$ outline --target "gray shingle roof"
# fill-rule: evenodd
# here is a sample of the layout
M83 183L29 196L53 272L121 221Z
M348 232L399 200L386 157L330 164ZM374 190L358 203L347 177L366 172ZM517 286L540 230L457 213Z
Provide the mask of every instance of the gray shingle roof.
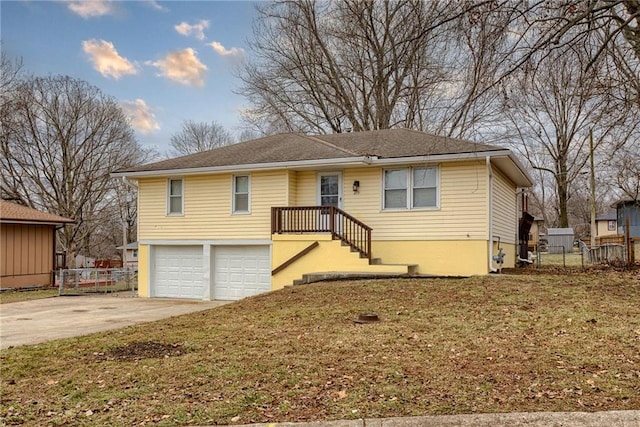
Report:
M4 200L0 200L0 221L7 223L36 222L46 224L61 224L75 222L71 219L40 211L24 206L9 202Z
M190 155L120 170L116 173L171 170L271 163L277 163L308 160L339 159L354 157L371 156L382 158L392 158L481 152L503 150L503 148L456 139L438 136L422 132L405 129L389 129L384 130L312 136L294 133L288 133L269 136Z

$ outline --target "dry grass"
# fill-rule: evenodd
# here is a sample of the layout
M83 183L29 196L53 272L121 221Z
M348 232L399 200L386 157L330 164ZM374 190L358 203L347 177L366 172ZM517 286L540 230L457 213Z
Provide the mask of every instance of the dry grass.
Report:
M640 408L640 279L636 273L615 273L482 277L466 279L345 281L290 288L207 311L105 333L2 351L2 399L0 411L4 424L47 425L171 425L266 422L484 412L535 411L586 411ZM352 320L365 311L379 314L381 323L358 325Z
M0 304L24 301L35 299L39 299L46 298L55 297L59 295L59 290L56 288L50 288L46 289L42 289L25 291L26 290L12 291L5 291L0 294Z

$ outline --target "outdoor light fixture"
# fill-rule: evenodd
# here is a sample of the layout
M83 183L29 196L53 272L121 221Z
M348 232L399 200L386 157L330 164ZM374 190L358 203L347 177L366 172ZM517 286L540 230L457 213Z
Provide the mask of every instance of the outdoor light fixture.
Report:
M353 189L354 193L357 193L359 189L360 185L360 182L357 180L353 182Z

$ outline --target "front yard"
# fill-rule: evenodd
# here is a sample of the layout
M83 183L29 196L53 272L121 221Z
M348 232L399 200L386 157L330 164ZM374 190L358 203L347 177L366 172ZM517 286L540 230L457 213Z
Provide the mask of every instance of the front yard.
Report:
M28 347L11 348L0 353L2 366L0 417L6 425L172 425L292 421L483 412L541 411L591 411L640 408L640 279L637 272L587 273L477 277L466 279L379 280L325 283L289 288L211 310L120 330ZM376 313L382 321L369 324L353 323L360 313Z

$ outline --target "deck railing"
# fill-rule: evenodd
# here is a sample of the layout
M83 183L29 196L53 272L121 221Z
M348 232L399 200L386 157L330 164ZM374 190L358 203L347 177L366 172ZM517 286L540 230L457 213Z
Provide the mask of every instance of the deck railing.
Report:
M363 256L371 260L371 234L372 228L337 207L329 206L309 206L307 207L272 207L271 215L272 234L295 233L331 233L332 239L340 240L359 252Z

